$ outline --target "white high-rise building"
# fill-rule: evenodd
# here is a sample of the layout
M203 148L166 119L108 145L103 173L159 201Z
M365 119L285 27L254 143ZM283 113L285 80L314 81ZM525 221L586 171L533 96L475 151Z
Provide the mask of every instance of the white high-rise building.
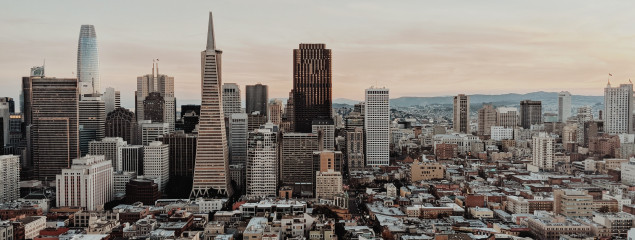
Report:
M390 110L389 89L383 88L376 88L372 87L365 90L365 108L364 119L366 142L366 153L367 165L374 166L389 165L390 117Z
M106 160L110 160L113 165L113 169L116 171L122 171L122 152L121 148L127 145L126 141L119 137L108 137L98 141L91 141L89 144L89 149L88 154L93 155L104 155Z
M169 179L169 146L159 141L154 141L148 144L150 145L144 147L144 159L143 166L144 176L156 177L160 179L159 186L159 190L164 193Z
M115 89L111 87L108 87L104 93L102 97L102 99L105 103L105 111L106 115L111 112L115 110L117 108L121 107L120 102L120 91L115 91Z
M113 199L114 189L112 164L109 160L105 160L103 155L87 155L81 158L74 159L70 168L62 170L61 174L56 175L56 202L58 207L82 207L89 211L101 210L105 204Z
M532 164L540 169L549 171L554 169L554 149L555 139L545 132L540 132L538 136L534 136L532 139Z
M313 134L317 134L322 131L323 146L325 151L326 150L335 150L335 128L334 121L331 119L321 119L319 120L314 120L312 123L312 132Z
M248 127L248 115L244 113L234 113L230 115L229 124L229 140L230 162L231 165L238 164L245 164L247 156L247 149Z
M558 121L561 122L566 122L569 117L571 117L571 94L567 91L563 91L558 94Z
M243 113L241 106L241 93L239 85L232 83L224 83L222 86L222 96L223 112L225 117L227 118L234 114L239 113Z
M608 134L632 133L633 109L633 84L622 84L618 87L611 87L610 82L609 82L604 90L604 102L605 106L604 117L604 132Z
M258 197L262 198L269 197L275 197L277 193L278 156L277 151L277 132L274 132L277 127L278 126L272 125L276 127L271 128L257 129L250 133L249 132L248 149L248 155L246 169L246 194L250 197Z
M635 159L631 158L630 161L622 163L621 166L621 179L623 184L631 186L635 186Z
M8 202L16 200L20 197L19 192L20 170L20 157L15 155L2 155L0 158L0 203Z
M139 128L141 132L142 133L138 135L142 138L141 139L140 141L142 145L147 145L153 141L155 141L157 137L159 137L169 133L169 124L167 123L154 123L149 120L144 120L140 122L139 123Z

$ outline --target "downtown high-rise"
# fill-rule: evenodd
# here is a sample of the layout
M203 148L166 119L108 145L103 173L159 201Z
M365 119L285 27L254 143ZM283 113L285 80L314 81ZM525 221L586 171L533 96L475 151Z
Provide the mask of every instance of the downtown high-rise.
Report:
M530 129L532 125L543 124L542 113L542 102L540 101L524 100L520 102L520 124L522 128L526 129Z
M135 107L137 122L144 120L153 120L153 122L157 122L160 117L160 122L168 123L170 132L174 131L175 127L175 121L176 113L175 109L176 105L176 101L174 93L174 77L171 77L164 74L159 74L158 63L153 63L152 73L137 77L137 89L135 97L136 106ZM146 114L146 107L151 107L148 114ZM156 111L162 111L159 113Z
M192 190L191 197L208 196L212 191L216 191L220 194L227 195L232 195L233 191L230 185L228 152L227 141L225 133L225 124L222 106L222 97L221 88L222 84L221 71L221 59L222 51L216 49L212 16L210 11L209 20L207 42L206 48L201 54L201 87L202 98L199 125L199 133L197 147Z
M370 166L389 166L390 134L390 110L389 89L385 88L376 88L372 87L365 90L365 101L364 126L366 141L365 153L366 160L366 164Z
M268 115L267 111L268 93L268 86L261 84L254 85L246 85L246 113L251 114L258 111L261 115L266 116Z
M470 126L470 103L469 96L462 94L460 94L454 97L453 106L453 123L454 131L458 133L471 133Z
M563 123L566 122L569 117L571 117L571 94L567 91L563 91L558 94L558 121Z
M633 84L621 84L617 87L611 87L610 82L608 82L604 90L604 102L605 106L604 113L604 132L608 134L633 133L633 126L633 103L634 99L633 94Z
M308 133L312 132L312 121L318 119L330 119L332 114L332 54L331 49L326 49L325 44L300 44L298 49L294 49L293 54L293 97L293 118L292 122L295 124L294 131L299 132Z
M96 33L93 25L81 25L78 43L77 60L77 77L79 82L80 94L82 95L88 94L101 93L99 66L99 58Z

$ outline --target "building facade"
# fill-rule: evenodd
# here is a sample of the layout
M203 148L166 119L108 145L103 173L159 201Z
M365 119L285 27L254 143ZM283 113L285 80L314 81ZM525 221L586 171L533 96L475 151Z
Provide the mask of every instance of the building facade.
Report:
M161 192L165 192L167 184L169 180L169 146L159 141L153 141L148 145L144 147L143 174L145 176L157 178L159 179L159 189Z
M460 94L454 97L453 106L453 127L455 132L460 133L471 133L470 126L470 105L469 96L462 94Z
M307 133L312 131L311 125L314 119L326 119L331 118L332 110L332 54L331 49L327 49L325 44L300 44L298 49L293 49L293 111L294 131L298 132Z
M249 132L248 145L248 149L246 169L246 194L250 197L260 197L258 198L275 197L277 194L278 172L278 160L277 131L273 131L276 129L258 129L250 133Z
M241 101L241 93L239 85L235 83L222 83L222 97L223 111L225 118L229 118L232 114L239 113L243 113L241 106L242 102Z
M0 182L3 184L0 184L0 203L4 203L13 201L17 200L20 196L19 186L20 178L20 157L16 155L2 155L0 158Z
M105 155L105 160L109 160L113 165L113 169L116 171L123 171L122 162L122 148L128 144L121 138L117 137L109 137L103 139L100 141L93 141L89 143L89 149L88 153L91 155Z
M541 124L543 123L542 114L542 105L541 101L524 100L520 102L520 124L522 128L526 129L530 129L532 125Z
M603 113L604 127L604 132L608 134L633 133L633 84L620 84L619 87L611 87L610 83L608 83L604 90L604 98L605 108Z
M78 43L77 60L77 70L76 72L79 83L80 91L81 95L99 93L101 93L98 47L97 42L95 29L93 25L81 25Z
M238 164L245 164L247 156L247 149L248 127L248 118L247 114L243 113L235 113L230 115L229 124L229 149L230 157L229 161L231 165Z
M105 130L105 137L121 137L125 141L129 143L133 144L137 143L137 125L136 118L134 112L124 108L117 108L111 112L107 114Z
M99 210L103 209L104 204L112 200L114 194L113 175L113 171L112 164L109 160L105 160L104 156L98 155L92 156L87 154L87 156L73 160L73 164L67 169L63 169L61 174L56 175L56 206L61 207L81 207L86 210L91 211Z
M365 91L364 126L366 142L365 150L366 164L370 166L389 166L390 135L390 109L389 90L385 88L370 88Z
M253 85L246 85L246 113L249 114L256 112L260 112L261 115L268 116L268 110L267 106L268 100L268 86L266 85L259 84Z
M567 121L570 116L571 118L571 94L567 91L563 91L558 94L558 121L563 123Z
M280 168L280 181L282 185L292 187L294 195L299 196L309 196L313 195L313 184L315 171L313 167L313 151L322 151L322 140L318 135L310 133L283 133L280 148L281 155Z

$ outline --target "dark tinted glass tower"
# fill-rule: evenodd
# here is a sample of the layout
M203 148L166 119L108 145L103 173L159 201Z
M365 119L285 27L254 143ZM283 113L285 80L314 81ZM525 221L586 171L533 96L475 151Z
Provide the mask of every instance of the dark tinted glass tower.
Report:
M255 85L246 85L246 113L251 114L257 111L263 116L267 116L267 112L268 90L268 85L257 84Z
M531 125L542 124L542 108L541 101L524 100L520 102L520 116L521 126L525 129L530 129Z
M326 49L324 44L300 44L298 49L294 49L293 54L293 99L295 132L311 133L312 129L311 124L313 120L331 118L332 112L332 78L331 49Z

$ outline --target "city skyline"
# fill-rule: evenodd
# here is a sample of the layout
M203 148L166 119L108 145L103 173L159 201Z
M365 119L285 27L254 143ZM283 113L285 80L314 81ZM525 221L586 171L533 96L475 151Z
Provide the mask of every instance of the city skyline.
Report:
M224 70L225 82L234 82L242 87L259 82L270 86L270 97L285 98L292 86L292 51L300 43L326 43L333 52L333 97L363 100L363 89L373 85L390 86L393 96L452 96L458 89L467 94L493 94L511 92L523 93L541 90L556 92L566 90L574 94L601 95L607 72L614 73L614 83L626 82L629 77L629 66L635 63L625 52L631 48L628 22L633 17L610 9L628 8L628 3L597 4L583 1L578 4L554 3L550 10L543 14L541 4L523 3L514 6L503 4L482 6L472 3L411 6L401 3L355 2L340 4L339 8L327 8L326 4L307 11L301 17L291 11L302 7L302 3L276 2L267 7L253 1L249 6L234 3L177 5L166 8L167 3L158 3L154 6L137 3L130 4L128 10L111 8L108 4L94 3L79 8L96 7L113 10L93 14L77 13L61 20L49 14L63 15L71 10L44 3L35 8L19 2L1 11L4 33L0 40L7 53L0 57L0 65L7 67L0 72L0 79L7 85L0 93L17 99L20 77L25 76L31 66L39 65L46 59L48 76L71 77L76 68L77 29L83 24L93 24L99 33L101 84L103 88L111 86L122 92L122 106L131 107L134 88L129 84L138 74L149 71L151 59L159 58L162 71L175 77L176 97L183 103L195 102L198 90L197 45L205 36L202 14L186 14L205 8L217 12L218 31L227 53ZM607 14L585 15L586 22L576 18L590 11ZM26 10L38 18L22 18ZM324 15L329 18L319 24L314 21ZM137 10L156 7L159 12ZM409 88L410 84L435 87ZM164 17L143 17L150 13L160 15ZM369 49L383 52L379 58ZM258 34L258 41L248 38ZM7 36L21 36L20 41ZM514 79L515 85L505 84ZM47 7L56 10L43 12ZM512 7L524 10L509 11ZM390 18L396 14L401 18Z

